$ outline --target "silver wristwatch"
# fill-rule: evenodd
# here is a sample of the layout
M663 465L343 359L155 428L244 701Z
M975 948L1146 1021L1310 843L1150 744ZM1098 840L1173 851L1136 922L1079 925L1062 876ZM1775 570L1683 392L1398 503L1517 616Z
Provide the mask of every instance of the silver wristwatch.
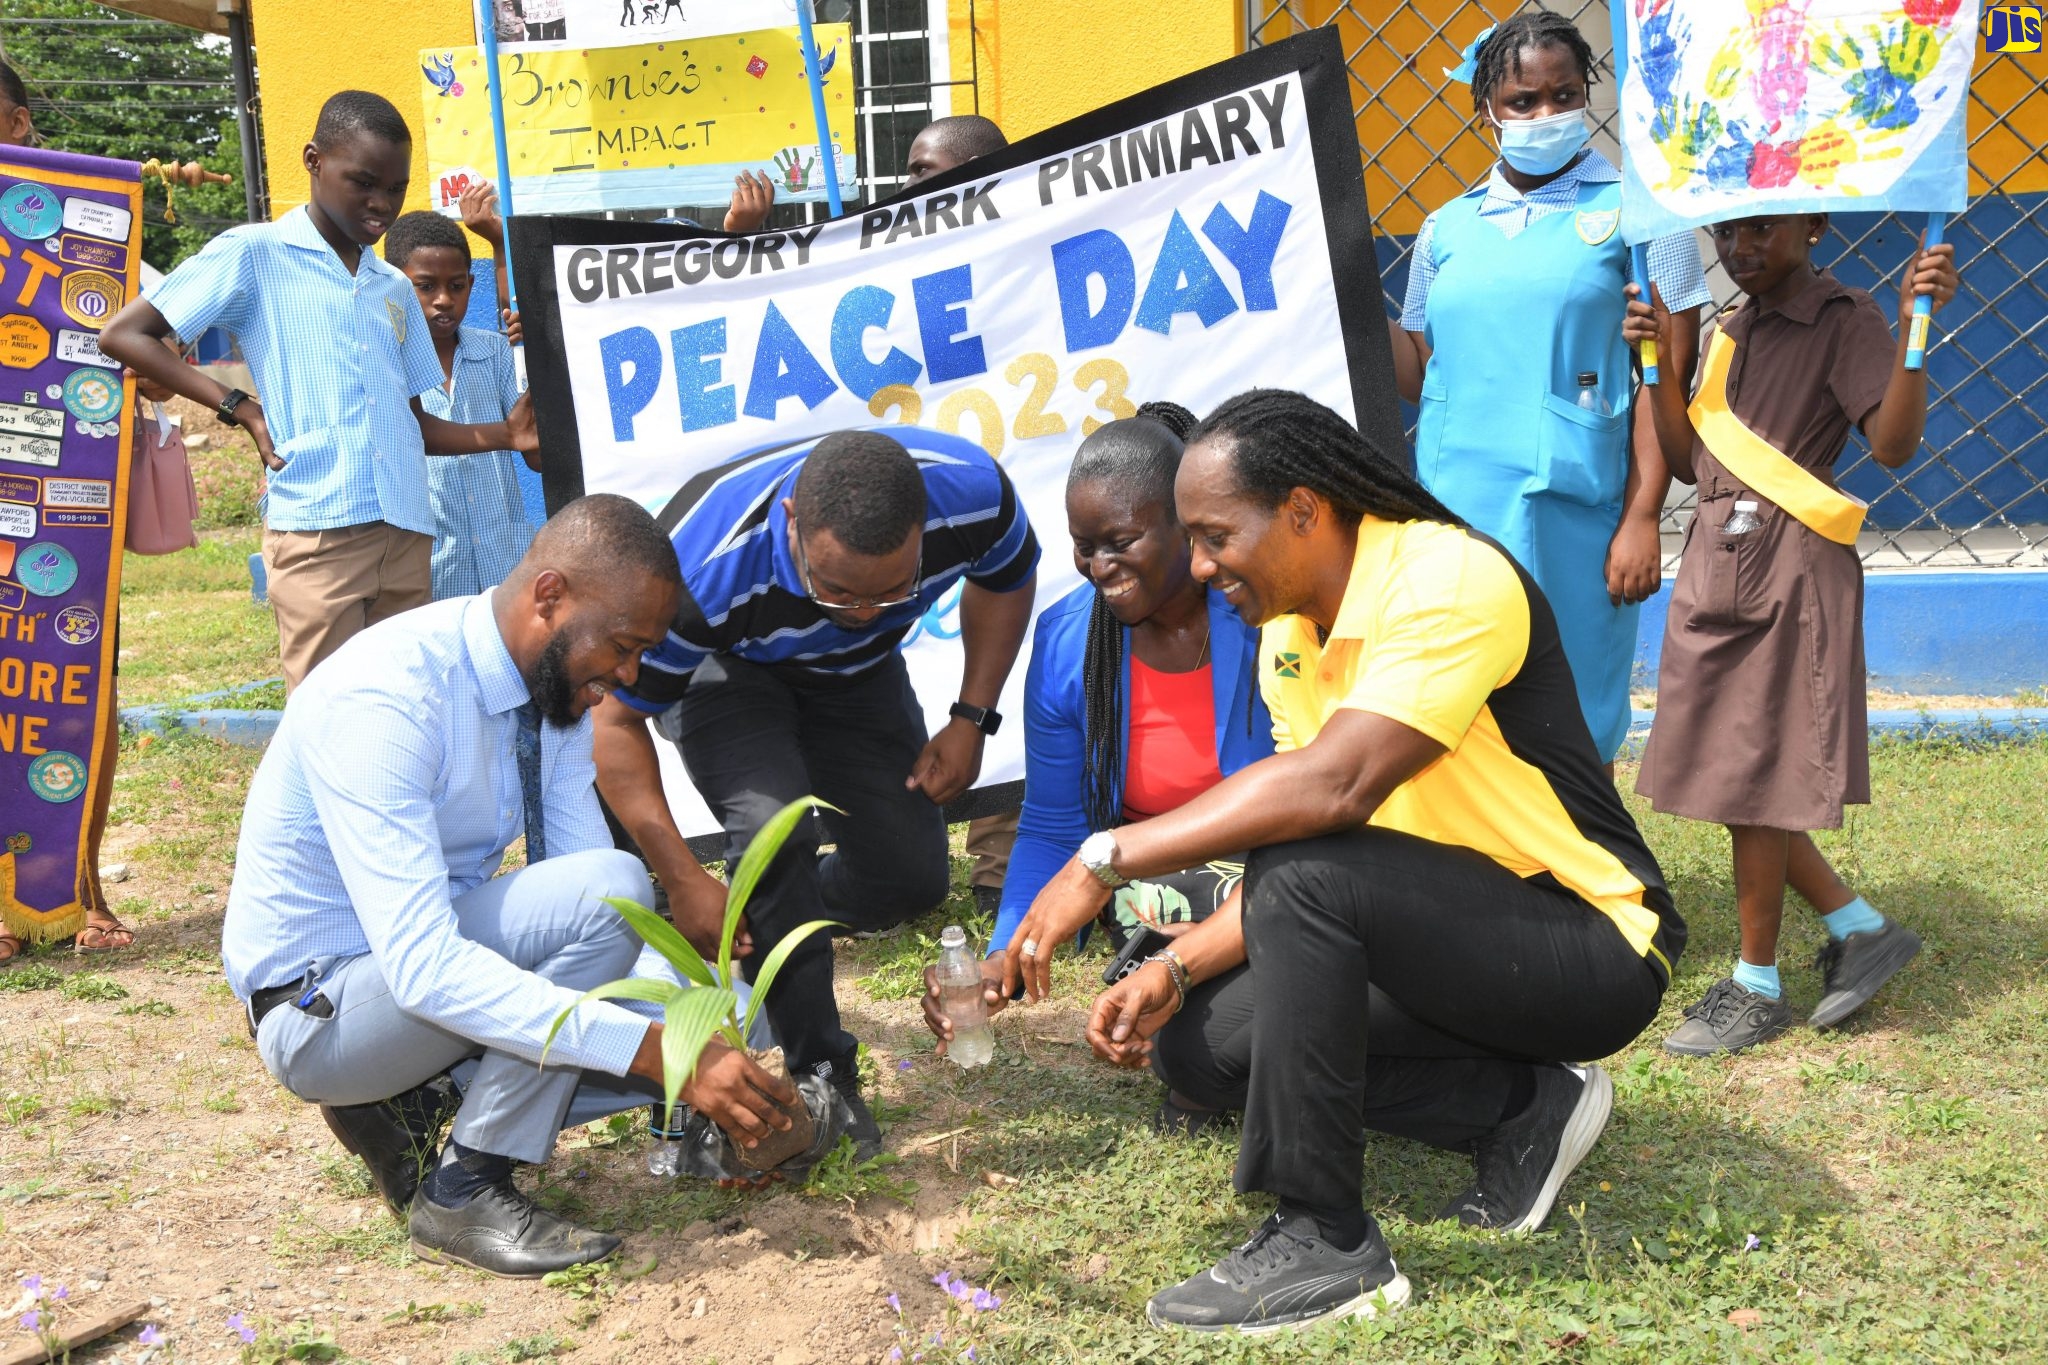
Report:
M1114 890L1127 884L1127 880L1116 871L1114 863L1118 850L1113 831L1099 831L1087 837L1080 845L1076 855L1079 862L1107 888Z

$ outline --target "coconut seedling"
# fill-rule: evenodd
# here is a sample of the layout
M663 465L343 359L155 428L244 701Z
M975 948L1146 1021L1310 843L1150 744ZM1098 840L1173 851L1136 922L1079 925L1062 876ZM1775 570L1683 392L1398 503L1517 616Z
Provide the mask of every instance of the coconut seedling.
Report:
M780 1046L757 1052L745 1042L785 961L804 938L837 922L815 919L792 930L770 949L752 976L750 998L743 1014L733 982L733 947L745 908L759 881L796 827L814 808L839 810L813 796L802 797L781 808L756 832L731 875L716 963L709 962L674 926L648 908L623 898L606 898L643 940L661 954L688 984L650 978L623 978L589 989L554 1021L543 1049L542 1063L555 1035L582 1003L603 999L633 999L660 1005L664 1011L662 1054L667 1127L675 1128L674 1112L680 1092L693 1079L705 1048L718 1035L781 1080L789 1077ZM801 1096L783 1109L794 1122L788 1133L773 1133L752 1150L735 1141L732 1149L746 1165L765 1171L809 1147L815 1135L811 1116Z

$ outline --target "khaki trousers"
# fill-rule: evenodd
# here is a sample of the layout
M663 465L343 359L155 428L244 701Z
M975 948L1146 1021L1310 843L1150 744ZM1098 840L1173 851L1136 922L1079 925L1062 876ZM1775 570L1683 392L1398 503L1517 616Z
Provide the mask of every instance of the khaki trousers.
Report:
M969 881L972 886L1000 890L1004 884L1011 853L1017 834L1019 811L1006 814L981 818L970 822L965 848L974 861Z
M431 595L431 537L377 522L319 531L264 531L263 546L269 598L277 619L283 672L288 690L296 687L316 665L368 625L429 602Z

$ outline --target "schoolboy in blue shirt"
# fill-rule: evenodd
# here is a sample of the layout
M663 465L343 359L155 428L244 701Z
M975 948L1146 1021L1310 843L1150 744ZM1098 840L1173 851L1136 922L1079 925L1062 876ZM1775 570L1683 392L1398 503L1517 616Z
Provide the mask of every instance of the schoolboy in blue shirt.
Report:
M233 228L108 322L100 339L106 354L248 430L269 472L264 553L288 688L363 627L430 600L433 520L424 456L538 447L529 401L518 404L504 421L463 426L425 414L417 397L442 383L441 369L412 284L370 250L396 216L410 180L410 133L396 107L372 93L345 90L327 100L303 157L311 182L309 205L275 222ZM195 337L216 323L235 333L265 401L226 387L173 357L159 342L166 336Z

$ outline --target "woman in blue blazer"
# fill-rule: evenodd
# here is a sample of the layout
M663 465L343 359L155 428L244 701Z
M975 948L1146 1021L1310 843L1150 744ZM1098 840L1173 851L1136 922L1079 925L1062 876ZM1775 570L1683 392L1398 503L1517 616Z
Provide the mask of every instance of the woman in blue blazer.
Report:
M1025 685L1026 772L1023 808L983 977L999 986L1002 954L1038 892L1091 833L1172 809L1227 775L1274 752L1270 720L1257 686L1256 634L1219 595L1191 578L1188 542L1175 516L1173 481L1193 415L1172 404L1146 404L1136 417L1106 424L1083 442L1070 469L1065 499L1076 566L1087 581L1038 616ZM1103 927L1119 946L1141 924L1174 934L1220 906L1241 875L1242 859L1213 863L1121 888L1106 911ZM928 980L926 1019L943 1042L948 1032L933 983ZM991 1009L1001 1008L1000 990L990 989Z

